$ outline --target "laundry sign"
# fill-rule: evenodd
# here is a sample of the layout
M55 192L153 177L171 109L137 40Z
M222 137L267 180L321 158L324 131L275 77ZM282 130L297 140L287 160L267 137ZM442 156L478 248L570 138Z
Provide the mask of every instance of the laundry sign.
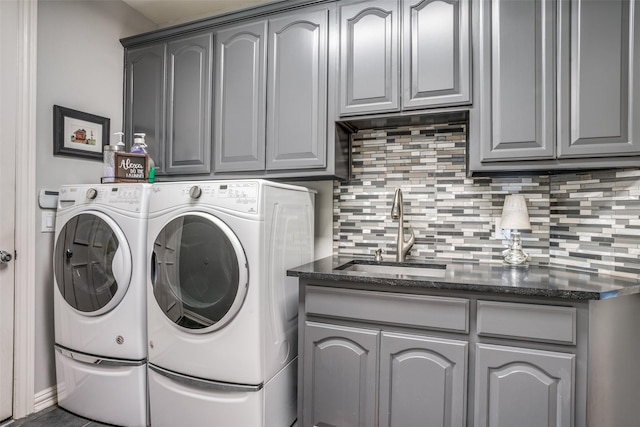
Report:
M116 182L128 182L147 181L148 156L145 154L123 153L115 152L115 174Z

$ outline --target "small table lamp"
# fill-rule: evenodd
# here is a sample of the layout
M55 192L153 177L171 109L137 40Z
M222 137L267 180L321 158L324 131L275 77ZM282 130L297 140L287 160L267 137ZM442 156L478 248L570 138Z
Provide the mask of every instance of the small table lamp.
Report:
M530 230L531 228L528 212L525 199L523 195L517 194L515 195L507 195L504 202L500 226L502 230L511 230L511 239L509 249L503 251L504 262L510 265L521 265L525 264L529 255L522 251L522 244L519 230Z

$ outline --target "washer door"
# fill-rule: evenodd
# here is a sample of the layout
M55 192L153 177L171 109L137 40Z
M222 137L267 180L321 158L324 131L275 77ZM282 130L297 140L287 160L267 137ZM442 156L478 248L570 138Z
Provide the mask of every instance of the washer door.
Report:
M54 253L54 272L59 292L67 303L75 310L85 315L92 316L100 315L109 311L119 304L126 293L131 279L132 258L129 246L122 231L111 218L99 212L88 212L74 216L63 226L58 236Z
M240 242L234 233L224 222L212 215L190 212L176 217L166 224L159 233L154 242L151 264L151 279L155 300L162 311L175 325L190 332L205 333L222 328L235 317L242 305L247 291L248 279L248 271L246 257Z

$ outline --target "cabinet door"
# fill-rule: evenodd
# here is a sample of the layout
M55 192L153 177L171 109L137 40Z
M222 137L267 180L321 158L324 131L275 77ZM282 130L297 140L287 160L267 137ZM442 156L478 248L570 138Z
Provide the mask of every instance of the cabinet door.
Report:
M640 10L635 2L627 0L575 0L562 3L564 15L562 36L561 75L561 136L559 148L559 158L565 158L631 155L640 153L640 31L636 28L640 21ZM637 16L634 25L633 13Z
M403 97L402 105L403 109L433 107L469 103L471 99L470 84L471 75L470 64L470 6L468 0L404 0L403 5L403 46L402 53Z
M125 140L132 143L134 133L145 133L148 153L155 163L157 175L162 175L164 164L163 154L165 147L164 119L165 113L165 56L166 44L165 43L127 50L126 57L125 122Z
M165 169L167 174L207 174L211 172L211 121L212 33L207 33L184 38L168 43L167 127L165 158L166 162Z
M379 332L375 330L306 322L305 331L303 364L304 385L302 426L309 426L371 427L376 425L376 383L378 363L378 344Z
M480 4L480 62L479 66L480 80L480 101L478 111L480 115L480 140L472 142L481 144L481 161L507 161L531 159L551 159L555 157L556 136L556 60L556 1L540 1L482 0Z
M468 346L465 342L403 334L383 332L381 340L380 361L380 411L379 418L381 427L402 427L435 426L462 427L466 425L466 404L467 358Z
M218 31L215 35L216 68L215 79L214 138L214 171L248 171L265 170L266 55L267 21L255 23L237 26Z
M376 0L349 4L340 6L340 115L395 111L399 111L399 87L398 83L399 69L399 17L398 2L394 0Z
M573 425L575 355L485 344L477 344L476 352L475 427L505 427L516 426L520 427L563 426Z
M326 166L327 122L327 58L329 9L320 9L293 15L286 15L269 21L269 60L267 126L267 170L322 168Z

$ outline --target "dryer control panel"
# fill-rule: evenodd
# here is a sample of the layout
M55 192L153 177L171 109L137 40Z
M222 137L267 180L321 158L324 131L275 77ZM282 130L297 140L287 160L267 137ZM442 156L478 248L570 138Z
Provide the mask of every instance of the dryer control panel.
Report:
M257 213L258 209L259 193L259 184L256 182L216 182L214 183L199 183L183 187L183 195L187 196L196 204L202 203L230 209L237 211L248 213Z

